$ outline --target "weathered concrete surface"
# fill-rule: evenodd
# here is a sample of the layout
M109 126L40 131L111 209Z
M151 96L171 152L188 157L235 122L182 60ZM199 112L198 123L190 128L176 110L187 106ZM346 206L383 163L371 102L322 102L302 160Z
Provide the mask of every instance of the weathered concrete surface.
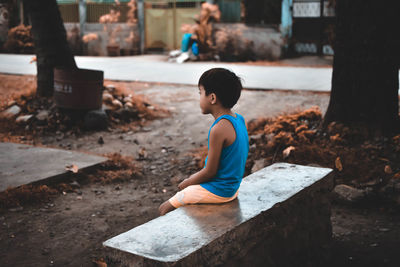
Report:
M76 165L81 170L101 163L107 160L107 158L98 156L63 150L30 146L30 145L17 144L13 143L0 143L0 191L3 191L9 187L15 187L40 181L54 178L67 173L66 169L66 165Z
M283 163L278 163L263 169L245 178L240 188L238 199L229 203L221 205L194 205L181 208L117 236L104 242L103 245L110 248L110 257L119 264L127 266L199 266L234 265L239 262L244 263L243 259L252 250L261 253L263 260L262 265L267 261L272 267L276 261L268 250L270 246L275 247L290 245L284 250L292 255L301 248L313 248L329 242L331 236L330 213L330 202L322 200L333 187L333 174L331 169L310 167ZM261 252L254 247L267 249ZM258 265L255 261L247 263ZM273 253L278 256L283 253Z

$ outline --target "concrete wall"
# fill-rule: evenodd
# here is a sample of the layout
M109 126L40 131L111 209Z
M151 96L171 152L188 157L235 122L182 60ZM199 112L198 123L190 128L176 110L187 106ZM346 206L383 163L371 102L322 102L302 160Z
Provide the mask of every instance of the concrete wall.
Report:
M98 23L86 23L84 34L94 33L98 36L96 40L93 40L83 45L83 51L81 52L83 55L98 56L107 56L107 46L110 42L111 36L115 36L115 42L120 45L121 55L131 55L139 53L140 41L138 26L136 24L116 23L106 25ZM82 46L81 40L79 37L79 23L64 23L68 37L68 41L73 51L78 51L80 46ZM129 38L132 32L134 36L133 40Z
M276 29L272 27L250 27L240 23L219 23L215 25L215 31L214 36L216 43L217 52L223 61L271 60L278 60L282 55L282 50L284 42L280 32ZM65 27L67 31L69 43L75 54L80 54L94 56L108 56L106 47L110 41L110 35L114 35L116 43L120 44L121 55L139 53L140 49L140 40L139 29L137 25L122 23L116 23L107 25L107 30L104 30L105 25L98 23L89 23L85 24L85 34L93 33L97 34L98 38L84 45L83 53L78 53L80 47L81 47L79 35L79 23L64 23ZM132 31L134 35L133 41L126 40L130 35Z
M240 23L219 23L215 25L215 37L218 53L227 59L221 58L223 60L232 61L237 60L241 61L246 60L278 60L282 55L282 49L284 45L284 41L279 31L272 27L250 27Z
M197 266L223 266L230 267L253 266L267 267L290 266L324 266L330 259L329 248L332 236L330 193L333 187L334 174L325 170L316 170L306 171L306 167L297 168L285 163L279 163L274 166L270 166L245 178L238 199L223 205L202 205L181 208L113 238L115 241L106 241L108 249L107 257L109 266L172 266L176 267ZM179 259L175 259L176 253L185 254ZM289 174L292 170L298 176L294 178ZM312 178L315 183L302 183ZM174 222L179 222L182 226L170 225ZM194 252L187 251L188 247L195 248ZM212 241L206 242L201 245L204 239ZM160 233L160 229L169 231Z
M8 33L9 21L9 13L5 5L4 4L0 4L0 49L1 51L1 46L3 45L7 38Z

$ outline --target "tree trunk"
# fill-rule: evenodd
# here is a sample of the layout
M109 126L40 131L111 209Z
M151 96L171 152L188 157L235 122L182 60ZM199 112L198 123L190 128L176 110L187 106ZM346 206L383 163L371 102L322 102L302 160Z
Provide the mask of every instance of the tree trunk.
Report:
M365 126L371 130L385 133L398 132L400 128L399 107L399 99L398 95L399 83L398 77L400 40L397 27L399 6L397 1L353 0L336 0L336 13L337 19L335 51L334 57L331 95L329 105L324 120L324 127L331 122L336 121L349 125L358 125Z
M54 76L53 71L54 67L67 68L73 69L77 68L74 58L67 42L66 32L56 0L23 0L24 7L26 8L30 22L32 26L32 31L37 59L37 90L36 94L39 96L53 96Z

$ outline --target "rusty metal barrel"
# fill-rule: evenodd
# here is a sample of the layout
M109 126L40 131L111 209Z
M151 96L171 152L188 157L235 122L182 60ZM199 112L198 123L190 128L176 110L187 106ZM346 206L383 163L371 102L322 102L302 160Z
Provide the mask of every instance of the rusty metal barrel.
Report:
M102 105L102 98L104 75L103 71L84 69L54 69L54 101L57 107L72 109L87 110L100 109Z

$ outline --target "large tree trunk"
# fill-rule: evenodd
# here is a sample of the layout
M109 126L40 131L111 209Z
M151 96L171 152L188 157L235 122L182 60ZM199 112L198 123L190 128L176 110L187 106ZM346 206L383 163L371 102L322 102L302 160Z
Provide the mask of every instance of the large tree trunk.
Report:
M337 0L336 7L337 21L335 51L333 66L332 85L330 101L324 120L325 127L331 122L336 121L351 125L361 125L375 131L386 133L396 132L400 130L398 89L399 85L398 75L399 63L399 50L400 46L398 30L398 16L399 6L397 1L355 0Z
M66 33L56 0L23 0L24 7L26 9L32 28L32 32L34 39L35 50L37 58L37 96L51 96L53 93L54 76L53 71L54 67L68 68L72 69L77 68L75 61L67 42Z

